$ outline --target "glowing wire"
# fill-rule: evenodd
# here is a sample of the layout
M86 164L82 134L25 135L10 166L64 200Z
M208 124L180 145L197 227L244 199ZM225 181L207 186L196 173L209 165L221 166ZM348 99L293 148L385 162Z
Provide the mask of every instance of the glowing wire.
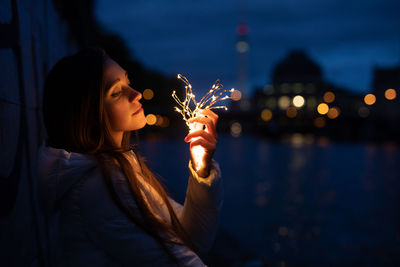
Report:
M173 91L172 96L175 101L176 101L180 108L176 107L175 106L175 110L182 115L183 119L188 127L190 133L199 130L203 129L203 125L199 123L190 124L189 120L199 115L199 111L202 109L223 109L228 110L227 106L215 106L216 103L223 100L232 99L231 96L225 95L223 94L229 92L231 93L235 91L235 89L225 90L219 80L214 83L209 91L203 96L199 102L197 102L194 95L192 90L192 86L186 77L178 73L177 78L185 83L185 97L183 101L180 100L175 91ZM202 160L205 153L205 149L201 146L195 146L192 148L193 160L195 161L195 165L196 171L200 170L203 166ZM195 106L192 110L191 104ZM194 141L201 137L191 140Z

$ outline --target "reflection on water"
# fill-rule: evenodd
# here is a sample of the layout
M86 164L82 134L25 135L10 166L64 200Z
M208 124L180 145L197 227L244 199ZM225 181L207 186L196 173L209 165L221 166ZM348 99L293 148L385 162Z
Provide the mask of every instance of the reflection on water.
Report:
M361 265L388 264L400 263L400 176L398 171L400 163L400 150L395 145L349 144L330 143L325 141L315 144L310 142L272 143L250 137L232 138L228 136L221 136L215 157L221 166L225 187L225 199L221 222L221 231L225 231L236 244L243 257L228 254L233 251L224 251L223 245L214 250L214 255L252 265L260 265L264 262L272 265L301 264L316 266L327 264L339 265L344 263ZM188 145L179 141L146 141L141 144L142 151L155 171L165 178L172 194L179 200L183 201L187 180Z

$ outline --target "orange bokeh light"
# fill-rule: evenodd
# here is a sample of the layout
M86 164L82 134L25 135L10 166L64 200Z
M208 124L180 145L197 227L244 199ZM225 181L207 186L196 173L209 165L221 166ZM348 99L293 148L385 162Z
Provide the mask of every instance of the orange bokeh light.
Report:
M389 100L394 100L397 96L396 90L392 89L387 89L385 92L385 98Z
M324 101L327 103L332 103L335 99L335 94L332 92L329 91L325 93L323 97Z
M329 110L329 106L327 104L323 103L322 103L317 106L317 110L319 114L323 115L327 114Z
M153 114L149 114L146 116L146 120L148 125L152 125L156 124L157 121L157 117Z
M143 94L142 94L144 99L146 100L150 100L154 97L154 93L153 90L149 89L145 89L143 92Z
M376 98L374 94L367 94L364 98L364 100L365 104L369 105L373 105L376 101Z
M261 117L263 121L267 121L271 120L272 116L272 114L271 110L267 109L264 109L261 113Z
M295 118L297 116L297 112L296 108L292 107L289 107L286 111L286 115L290 118Z
M239 101L242 97L242 93L238 90L234 90L231 94L231 96L232 100L237 101Z
M337 118L339 116L340 112L339 108L335 107L331 107L333 108L330 108L327 114L328 118L333 119Z

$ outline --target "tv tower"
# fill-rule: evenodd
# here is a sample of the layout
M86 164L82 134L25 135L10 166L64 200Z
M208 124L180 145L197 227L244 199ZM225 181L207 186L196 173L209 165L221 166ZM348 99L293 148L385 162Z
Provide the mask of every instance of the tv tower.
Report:
M239 23L236 29L237 34L236 49L238 57L238 81L239 89L242 93L243 98L240 105L242 109L246 109L247 103L248 94L247 81L247 61L249 48L249 44L247 36L248 36L249 28L247 24L245 5L245 0L238 0L239 14Z

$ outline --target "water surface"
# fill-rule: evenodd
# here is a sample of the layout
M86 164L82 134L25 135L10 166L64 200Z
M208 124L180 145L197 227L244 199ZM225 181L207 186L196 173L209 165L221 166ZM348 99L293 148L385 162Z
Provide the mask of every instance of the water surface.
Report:
M225 187L225 198L221 221L221 228L236 244L234 249L215 248L214 254L226 258L257 265L262 263L312 266L349 264L356 265L394 265L400 262L400 177L399 173L400 159L399 147L391 144L384 145L364 144L332 143L296 145L270 142L252 137L233 138L226 135L220 137L215 159L220 163ZM150 166L164 178L173 196L179 201L183 202L187 181L188 144L178 140L166 141L149 140L141 142L141 151L149 161ZM217 239L217 243L225 244Z

